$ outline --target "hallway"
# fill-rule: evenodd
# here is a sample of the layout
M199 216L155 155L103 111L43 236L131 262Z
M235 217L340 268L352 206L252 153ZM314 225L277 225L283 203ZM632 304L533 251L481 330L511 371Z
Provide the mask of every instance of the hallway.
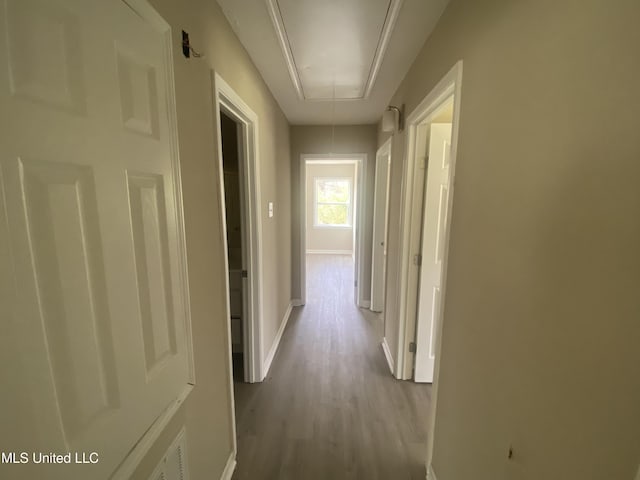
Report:
M235 384L238 443L237 467L233 479L271 480L290 479L425 479L426 424L431 386L395 380L390 373L379 342L381 326L376 315L356 307L353 301L353 265L350 255L307 255L308 290L306 306L294 309L267 378L260 384Z

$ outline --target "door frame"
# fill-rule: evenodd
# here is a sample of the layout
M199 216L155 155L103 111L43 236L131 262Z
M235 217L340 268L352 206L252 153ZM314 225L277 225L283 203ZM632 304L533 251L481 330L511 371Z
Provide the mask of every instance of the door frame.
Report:
M449 212L446 224L445 243L443 258L443 268L441 309L436 320L435 328L436 336L434 377L429 416L427 456L427 467L430 467L433 450L433 438L437 405L441 346L442 323L444 315L448 262L449 240L455 182L455 172L459 130L463 63L460 59L410 114L407 119L404 165L404 175L402 184L400 266L398 275L399 295L399 332L395 374L398 379L411 379L413 367L414 355L410 354L410 343L414 341L417 309L418 269L413 263L412 256L419 252L421 223L412 222L417 209L421 214L423 206L423 197L415 194L414 182L416 167L416 128L430 118L450 97L454 98L451 145L451 190L447 210Z
M372 255L371 278L371 293L370 310L382 312L383 322L384 320L384 307L380 310L374 310L378 306L374 304L374 264L376 235L376 220L378 216L375 208L379 206L377 200L378 191L379 157L385 156L390 158L392 150L392 141L393 137L389 137L376 152L376 162L374 180L374 195L372 235ZM385 230L384 239L385 244L384 249L388 249L388 212L389 200L390 178L390 162L389 160L387 168L387 179L385 187L384 218L384 226ZM384 306L386 293L386 282L387 256L384 256L383 267L381 274L382 288L382 298L381 302Z
M356 221L354 226L356 239L354 243L355 250L356 290L356 305L363 308L369 308L369 301L364 300L363 296L364 260L364 245L365 239L364 232L365 220L364 216L365 210L367 159L367 153L350 153L345 154L300 154L300 205L302 206L300 216L300 301L295 305L304 305L306 301L306 226L307 218L306 209L307 205L306 198L307 191L306 186L306 167L307 161L334 163L340 160L354 162L356 166L355 170L354 195L355 207L353 211L356 216Z
M258 149L258 117L252 110L218 73L213 71L214 97L214 112L216 123L218 182L220 208L218 212L221 226L222 257L225 274L225 291L226 313L228 318L230 313L229 290L229 273L224 184L220 110L239 124L239 162L243 173L241 181L242 211L243 247L242 245L243 268L248 270L248 278L243 283L243 349L245 381L251 383L263 381L262 328L262 264L261 219L258 208L260 196ZM229 320L227 326L229 357L231 403L233 407L233 379L231 325Z

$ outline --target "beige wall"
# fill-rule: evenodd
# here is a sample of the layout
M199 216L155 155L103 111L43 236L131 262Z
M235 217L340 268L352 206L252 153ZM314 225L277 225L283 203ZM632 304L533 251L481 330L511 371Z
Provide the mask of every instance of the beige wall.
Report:
M459 58L464 61L457 171L454 198L433 465L439 480L533 480L631 480L638 467L640 452L640 225L640 28L640 4L636 0L561 2L547 0L507 1L453 0L390 103L405 104L409 113ZM394 144L392 170L388 312L386 335L395 340L399 197L405 135L398 135ZM512 461L506 457L510 444L515 452Z
M370 299L371 257L371 247L373 204L373 188L375 169L375 157L377 137L376 125L360 125L358 126L291 126L291 168L292 228L291 232L292 240L292 265L291 276L293 298L301 298L300 285L300 261L305 258L301 251L300 231L301 210L306 202L301 198L300 187L300 163L302 154L328 154L332 153L337 156L343 154L366 153L368 166L364 174L366 205L364 233L365 237L364 268L364 278L365 286L363 291L365 300Z
M306 250L333 250L353 252L353 221L356 220L352 207L352 226L347 228L319 227L314 226L314 199L315 179L323 177L334 177L349 178L351 181L351 204L353 207L353 198L355 183L355 164L307 164L306 169L307 182L306 189Z
M215 69L259 116L259 155L261 174L261 212L263 225L264 293L264 353L268 352L290 299L290 260L291 242L290 192L289 125L243 48L231 30L216 2L207 0L151 0L159 12L172 26L173 36L177 106L186 231L196 376L196 386L179 417L186 419L190 474L194 480L219 479L232 448L227 328L227 314L225 310L224 255L218 185L219 180L216 127L214 123L211 71ZM204 58L187 60L181 55L181 29L188 31L194 48L204 54ZM164 452L172 438L166 433L152 451L151 456ZM267 218L267 201L275 201L275 218ZM154 464L153 459L149 457L141 467Z

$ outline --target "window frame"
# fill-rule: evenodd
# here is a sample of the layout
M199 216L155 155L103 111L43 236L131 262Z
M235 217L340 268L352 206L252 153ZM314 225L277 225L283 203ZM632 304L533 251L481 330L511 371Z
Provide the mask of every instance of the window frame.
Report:
M321 229L349 229L353 228L353 218L352 213L353 209L352 205L353 185L353 180L351 177L341 176L315 176L313 179L314 197L313 216L313 227ZM347 202L318 202L318 184L322 181L346 181L348 186L348 198ZM323 205L345 205L347 208L347 224L326 224L318 222L318 209L319 203Z

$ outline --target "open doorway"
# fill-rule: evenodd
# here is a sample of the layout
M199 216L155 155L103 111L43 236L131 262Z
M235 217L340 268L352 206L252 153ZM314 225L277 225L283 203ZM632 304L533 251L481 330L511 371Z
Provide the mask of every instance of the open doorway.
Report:
M416 157L426 159L421 190L417 185L414 194L414 199L421 202L421 227L419 245L417 297L417 310L415 318L414 335L415 350L413 372L414 382L433 383L435 364L435 341L439 333L436 329L443 299L444 255L448 238L448 211L452 186L451 163L451 145L454 97L451 96L427 118L418 124L416 130Z
M427 465L429 469L433 450L432 442L436 415L442 324L444 312L448 251L457 150L462 74L462 61L452 68L407 118L405 169L401 213L401 244L399 316L400 323L396 378L433 383L432 401L430 407L428 434Z
M223 238L225 271L227 275L226 287L230 354L230 365L233 369L230 380L236 379L250 383L262 381L261 308L261 251L260 246L261 224L257 204L259 197L259 173L256 158L257 132L257 116L218 74L214 73L215 113L219 126L218 145L221 216L224 227Z
M361 154L335 156L325 155L303 155L301 166L301 202L306 207L302 210L301 227L302 250L305 261L301 261L302 305L306 302L306 288L307 256L332 255L350 256L354 274L354 301L358 306L368 308L369 302L363 300L363 291L361 279L363 275L363 238L361 234L363 219L361 213L364 195L363 177L366 166L366 155Z
M246 328L243 322L246 318L245 297L243 293L243 277L246 261L243 257L244 230L243 226L244 208L246 201L244 197L243 180L243 169L240 160L240 145L241 126L221 109L220 114L220 126L222 149L223 179L224 190L228 273L230 319L232 356L233 381L245 381L245 368L244 339Z
M461 73L461 65L459 62L407 118L407 151L404 182L405 188L402 209L402 250L400 270L400 327L396 378L432 383L437 376L437 359L445 292L449 228L451 217L451 200L453 196Z

